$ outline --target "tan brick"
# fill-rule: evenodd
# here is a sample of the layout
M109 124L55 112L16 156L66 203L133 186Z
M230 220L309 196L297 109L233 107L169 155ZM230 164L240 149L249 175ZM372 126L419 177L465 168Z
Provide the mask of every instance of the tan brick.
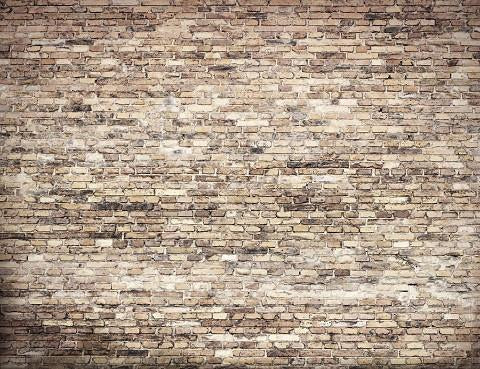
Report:
M470 367L476 363L478 278L479 158L479 11L475 0L350 2L230 0L56 0L32 2L7 0L1 22L1 118L0 271L2 276L0 368L35 368L191 367L300 368L403 367Z

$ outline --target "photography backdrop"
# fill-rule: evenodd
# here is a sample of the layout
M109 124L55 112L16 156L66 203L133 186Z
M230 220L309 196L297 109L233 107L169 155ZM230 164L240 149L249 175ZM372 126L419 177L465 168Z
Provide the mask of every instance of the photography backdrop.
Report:
M177 1L161 0L5 0L0 7L1 231L0 367L7 369L285 368L433 368L479 368L480 192L480 3L476 0L270 0Z

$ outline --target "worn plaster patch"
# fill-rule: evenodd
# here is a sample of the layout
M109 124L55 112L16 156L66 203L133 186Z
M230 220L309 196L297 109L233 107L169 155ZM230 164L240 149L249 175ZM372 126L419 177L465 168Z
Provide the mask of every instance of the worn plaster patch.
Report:
M15 194L18 196L30 196L34 195L37 188L36 183L30 175L24 172L15 175L9 176L5 176L1 177L0 182L4 184L7 188L9 187L15 189Z

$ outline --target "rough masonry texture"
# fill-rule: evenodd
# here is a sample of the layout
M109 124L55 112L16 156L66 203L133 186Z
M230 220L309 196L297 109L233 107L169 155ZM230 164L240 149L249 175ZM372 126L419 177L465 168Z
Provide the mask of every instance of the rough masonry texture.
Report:
M476 0L221 0L3 0L0 9L1 234L0 367L4 369L303 368L472 368L480 368L480 259L480 2Z

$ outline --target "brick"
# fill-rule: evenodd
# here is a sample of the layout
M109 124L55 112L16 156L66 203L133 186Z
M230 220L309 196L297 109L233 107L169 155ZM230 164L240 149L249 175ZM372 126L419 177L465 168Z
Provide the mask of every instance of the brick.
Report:
M0 352L0 367L14 369L287 368L473 368L479 366L478 262L479 246L480 147L479 143L480 9L476 0L399 0L334 2L303 0L49 0L29 1L5 0L1 20L1 60L0 273L2 282Z

